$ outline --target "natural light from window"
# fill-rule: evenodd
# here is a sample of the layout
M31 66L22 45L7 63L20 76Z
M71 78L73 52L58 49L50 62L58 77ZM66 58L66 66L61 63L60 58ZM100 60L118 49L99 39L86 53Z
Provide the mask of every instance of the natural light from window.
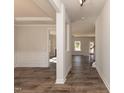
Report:
M81 41L74 41L74 50L77 51L81 51Z

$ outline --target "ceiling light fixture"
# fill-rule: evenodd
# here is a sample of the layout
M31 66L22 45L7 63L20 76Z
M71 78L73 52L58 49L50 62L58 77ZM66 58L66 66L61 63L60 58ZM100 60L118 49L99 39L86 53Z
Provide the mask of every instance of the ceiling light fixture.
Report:
M81 17L81 20L84 20L85 18L86 17Z
M83 5L86 0L79 0L81 6L83 6Z

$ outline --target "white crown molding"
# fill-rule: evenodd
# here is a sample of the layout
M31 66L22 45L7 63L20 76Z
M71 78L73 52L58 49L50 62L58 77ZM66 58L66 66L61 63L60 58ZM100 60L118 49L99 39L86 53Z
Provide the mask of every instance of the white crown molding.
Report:
M95 34L88 34L84 35L86 34L82 35L75 35L77 34L73 35L73 37L95 37Z
M47 28L49 32L50 31L56 31L56 25L46 24L14 24L16 28L17 27L38 27Z
M54 27L55 29L56 25L52 24L13 24L16 26L39 26L50 27Z
M15 17L15 21L53 21L53 19L49 17Z

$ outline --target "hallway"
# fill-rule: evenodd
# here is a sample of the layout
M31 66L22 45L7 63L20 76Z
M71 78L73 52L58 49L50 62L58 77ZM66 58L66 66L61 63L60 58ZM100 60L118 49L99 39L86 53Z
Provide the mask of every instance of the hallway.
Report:
M107 89L99 76L96 70L92 68L88 62L88 58L83 56L73 56L73 66L71 71L67 77L67 79L66 83L62 85L54 84L55 82L55 64L51 64L51 67L49 68L15 68L15 93L109 93Z

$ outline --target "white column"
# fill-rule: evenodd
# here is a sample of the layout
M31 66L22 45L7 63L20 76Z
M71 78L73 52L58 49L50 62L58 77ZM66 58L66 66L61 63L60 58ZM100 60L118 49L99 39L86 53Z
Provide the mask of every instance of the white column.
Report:
M70 51L70 45L71 47L70 42L70 33L71 35L70 30L70 24L67 24L67 51Z
M67 13L66 12L64 5L61 1L62 0L49 0L51 4L56 11L56 37L57 43L56 41L57 45L56 43L57 47L57 57L56 72L56 84L64 84L65 80L66 80L66 76L67 76L70 70L72 65L71 64L71 51L70 46L71 48L70 44L71 46L71 40L70 25L70 21ZM68 25L65 24L69 23L68 24ZM68 33L68 37L67 35Z
M63 4L61 4L60 11L61 12L57 12L56 15L56 33L57 47L57 63L56 67L57 65L56 70L56 84L63 84L65 81L64 70L65 66L64 68L65 56L65 9Z

